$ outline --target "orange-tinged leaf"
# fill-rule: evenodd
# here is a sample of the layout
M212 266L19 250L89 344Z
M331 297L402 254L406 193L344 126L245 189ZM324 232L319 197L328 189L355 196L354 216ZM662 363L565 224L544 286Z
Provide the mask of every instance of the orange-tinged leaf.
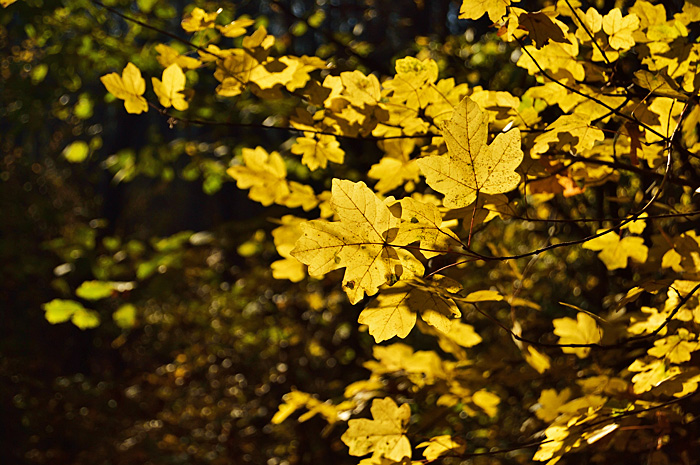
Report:
M309 272L313 275L320 275L339 268L346 268L343 286L352 304L359 302L364 296L376 294L380 286L388 282L393 284L400 279L422 274L423 266L411 253L394 246L403 245L395 241L399 228L400 219L391 213L386 203L381 201L363 182L354 183L346 180L333 179L331 206L340 221L330 222L319 220L310 221L302 225L303 234L290 254L309 266Z
M594 344L599 342L602 337L602 332L596 323L594 318L584 313L579 312L576 320L567 317L553 320L554 330L554 334L560 337L559 344ZM587 347L562 347L562 352L574 354L580 358L585 358L589 353L591 349Z
M455 109L452 118L443 128L443 133L449 152L445 155L432 155L418 160L419 165L426 178L426 182L435 190L445 195L443 202L446 207L451 208L466 207L476 200L479 193L494 194L507 192L514 189L520 181L520 175L514 171L522 161L523 153L520 147L521 139L519 129L513 129L506 133L499 133L491 144L487 146L488 117L471 98L465 97Z
M139 114L148 111L148 105L146 100L142 96L146 88L145 80L142 78L140 70L133 63L129 62L123 70L121 77L116 73L112 73L102 76L100 80L109 92L119 99L123 99L127 113Z
M160 104L166 108L173 107L178 110L182 111L187 109L188 105L183 94L181 93L184 89L186 80L185 75L179 65L173 63L164 70L162 76L162 81L156 78L152 78L152 82L154 90L159 99Z
M341 439L349 448L350 455L361 456L372 453L373 458L385 457L391 460L398 461L411 456L411 446L408 437L404 434L407 430L410 417L410 408L408 404L403 404L399 408L392 399L388 397L381 399L374 399L370 409L373 419L354 419L348 421L348 430L342 435Z

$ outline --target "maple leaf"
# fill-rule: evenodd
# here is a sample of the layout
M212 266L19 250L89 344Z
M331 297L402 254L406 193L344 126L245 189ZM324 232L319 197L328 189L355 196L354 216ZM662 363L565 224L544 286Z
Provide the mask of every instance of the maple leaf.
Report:
M279 219L281 224L271 232L278 254L284 258L271 263L272 276L276 279L287 279L293 282L300 282L306 275L305 266L290 255L296 241L301 237L302 233L300 225L304 220L291 215L286 215Z
M616 50L626 50L634 46L635 42L631 34L639 28L640 21L638 16L632 13L623 18L620 8L615 8L604 16L602 24L603 30L608 36L609 43L612 48Z
M559 151L572 150L578 153L591 148L596 142L604 140L604 135L601 129L591 125L589 120L577 115L563 115L555 121L547 126L546 131L536 137L530 153L534 158L553 149Z
M221 26L217 26L217 29L226 37L233 38L238 37L246 33L246 28L254 24L255 20L248 18L240 18L237 20L235 20L228 24Z
M576 40L567 42L550 42L539 50L532 46L525 46L527 52L523 53L518 60L517 65L526 69L531 74L537 74L541 72L540 67L555 73L561 70L570 73L573 78L579 81L585 79L585 70L583 64L578 60L579 48L579 44Z
M156 58L161 65L165 68L174 63L184 69L194 69L201 66L201 61L195 58L180 54L176 49L164 44L156 44L155 49L159 54Z
M566 317L553 320L554 330L554 334L560 337L559 344L591 344L598 343L602 337L601 331L597 325L595 319L583 312L578 312L576 320ZM585 358L589 353L591 349L587 347L576 348L574 347L562 347L562 352L573 354L580 358Z
M189 14L185 16L181 22L181 27L187 32L195 32L214 27L215 20L218 16L219 12L207 13L203 9L196 7Z
M350 455L361 456L372 453L373 458L385 457L391 460L400 461L405 457L411 457L411 447L409 439L405 434L410 418L410 408L408 404L402 404L399 408L391 398L387 397L382 399L374 399L370 409L373 419L354 419L348 421L348 430L342 435L341 439L349 448Z
M590 240L583 244L583 248L596 251L600 251L599 257L609 270L624 268L627 266L628 257L641 263L645 262L647 258L648 249L644 244L643 238L630 236L622 238L615 232L611 232L601 236ZM604 231L600 229L598 232Z
M521 140L520 133L517 128L505 133L499 133L490 145L487 145L488 117L473 100L466 96L455 109L452 118L442 129L448 150L447 155L432 155L418 160L419 166L426 177L429 186L445 195L443 202L447 208L457 208L466 207L476 200L479 193L494 194L507 192L517 187L521 176L514 171L522 161L523 153L520 147Z
M117 98L124 100L125 109L128 113L137 114L148 111L148 105L146 100L142 96L146 88L145 80L142 78L140 70L133 63L129 62L123 70L121 77L116 73L110 73L99 78L108 91Z
M427 447L423 452L424 457L430 462L435 460L440 456L448 452L456 454L463 453L467 446L456 441L449 435L442 435L433 437L428 441L426 441L416 446L418 448Z
M659 358L663 358L667 360L671 363L681 363L691 360L691 353L700 349L700 342L698 342L695 334L691 333L686 328L679 328L677 334L669 336L665 338L654 341L654 346L646 352L650 355Z
M344 153L335 137L331 135L318 134L314 135L309 134L313 137L298 137L291 149L292 153L302 156L302 163L308 167L311 171L321 168L325 168L328 161L340 164L344 162Z
M164 70L162 76L162 81L156 78L152 78L152 82L154 90L159 99L161 105L166 108L173 107L178 110L182 111L188 109L188 104L185 100L184 95L180 92L184 90L186 80L185 75L179 65L173 63Z
M415 160L410 159L409 156L415 146L415 142L411 139L399 139L395 140L382 141L378 144L388 153L377 163L372 165L368 173L368 177L379 180L373 188L380 193L384 193L392 190L402 185L406 185L406 190L410 191L409 186L419 180L420 170Z
M416 322L418 311L424 321L444 333L448 333L453 319L459 317L461 313L449 293L457 293L462 287L456 282L444 276L435 275L431 281L426 281L416 278L406 281L402 281L383 291L360 313L358 323L368 325L370 333L378 343L396 336L404 338L409 334Z
M344 96L347 96L352 103L357 106L368 105L376 105L380 98L381 91L378 79L372 74L366 76L361 72L356 70L351 72L349 71L341 73L340 77L345 89Z
M529 13L525 12L518 16L519 28L527 31L529 36L535 43L536 49L540 49L550 41L564 43L568 42L567 38L559 25L553 21L547 13L543 11Z
M506 13L506 7L514 2L518 2L520 0L463 0L460 10L459 18L466 19L478 19L486 13L488 13L489 19L493 22L499 22Z
M407 197L400 200L402 226L396 238L397 243L408 244L416 240L420 241L420 251L427 258L431 258L437 255L461 249L463 245L457 235L448 228L442 227L443 221L442 215L436 206Z
M391 91L391 101L404 103L411 108L425 108L433 99L435 91L431 86L437 80L438 74L438 67L436 62L432 59L428 59L421 61L412 57L406 57L396 61L396 74L394 78L383 83L383 86L386 91Z
M566 388L559 393L554 389L545 389L542 391L538 400L539 408L535 412L536 416L545 422L549 422L555 419L559 414L560 408L567 402L571 395L571 390Z
M309 270L312 275L321 275L338 268L346 268L343 285L351 303L358 303L366 295L375 295L382 283L394 283L400 279L423 273L423 266L412 254L396 246L406 245L394 241L399 232L400 220L390 212L386 202L382 202L363 182L354 183L347 180L334 179L332 186L331 207L341 221L334 222L314 220L302 225L303 234L290 254L309 266Z
M259 202L266 206L270 205L278 199L289 195L290 191L286 179L287 172L282 157L276 152L267 153L261 146L254 149L244 148L242 152L244 166L232 166L226 172L237 181L237 186L242 189L250 189L249 195L251 199Z

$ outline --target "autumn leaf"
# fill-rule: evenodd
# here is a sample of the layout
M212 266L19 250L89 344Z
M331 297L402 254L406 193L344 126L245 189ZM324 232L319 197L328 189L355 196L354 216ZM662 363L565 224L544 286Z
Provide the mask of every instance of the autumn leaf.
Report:
M453 319L459 317L461 313L449 294L460 291L462 286L449 278L435 274L429 282L417 278L407 281L402 281L382 291L361 313L358 320L359 323L368 325L370 333L378 343L396 336L404 338L409 334L416 322L418 312L424 321L444 333L448 333Z
M321 168L326 168L328 160L334 163L342 164L344 160L344 153L334 135L310 134L310 138L306 136L297 138L291 149L292 153L302 156L302 163L308 167L311 171Z
M554 330L554 334L560 337L559 344L594 344L599 342L602 337L602 333L596 323L594 318L582 312L578 312L576 320L566 317L553 320ZM585 358L589 353L591 349L587 347L561 347L563 352L573 354L580 358Z
M187 109L188 105L182 92L185 87L186 78L184 73L178 64L173 63L164 70L162 76L162 81L156 78L152 78L152 82L154 90L159 99L160 104L166 108L173 107L177 110L183 111Z
M638 29L640 21L638 16L633 13L629 14L623 18L620 8L615 8L604 16L602 26L604 31L608 36L609 43L612 48L616 50L626 50L634 46L635 42L632 36L633 32Z
M238 37L246 33L246 28L254 24L255 20L248 18L238 18L240 19L231 22L231 23L221 26L217 26L217 28L221 33L225 37L233 38Z
M558 393L555 389L545 389L542 391L538 400L539 408L535 412L536 416L545 422L549 422L555 419L559 414L560 409L568 400L571 396L571 389L567 388Z
M270 266L274 279L287 279L293 282L298 282L306 277L306 271L304 265L290 255L295 243L302 236L301 223L305 221L292 215L284 215L280 220L281 225L272 231L273 240L278 253L284 259L273 262Z
M433 155L417 160L429 186L445 195L443 202L447 208L457 208L466 207L476 200L479 193L494 194L507 192L515 188L520 181L520 175L515 172L523 157L523 153L520 147L521 139L519 129L513 129L506 133L499 133L490 145L487 145L488 117L475 102L466 96L456 108L450 121L444 126L442 131L448 148L447 155Z
M267 153L261 146L254 149L246 148L242 149L243 166L237 165L228 168L227 173L237 181L237 186L242 189L250 189L249 197L253 200L260 202L264 205L270 205L278 199L289 195L290 191L286 181L287 172L282 157L276 152Z
M350 455L361 456L371 453L373 458L385 457L391 460L400 461L405 457L411 457L411 447L408 437L404 434L407 430L410 417L410 409L407 403L398 407L391 398L387 397L382 399L374 399L370 409L373 419L354 419L348 421L348 430L342 435L341 439L349 448Z
M201 60L183 55L173 48L164 44L156 44L155 49L159 54L156 58L165 69L174 63L184 69L194 69L201 66Z
M427 447L423 452L424 457L430 462L435 460L440 456L449 452L453 454L459 454L465 450L466 448L465 444L455 441L452 436L446 435L434 436L428 441L426 441L416 446L418 448Z
M549 15L542 11L530 13L525 12L519 15L518 18L519 28L527 31L529 36L535 44L536 49L540 49L550 41L564 43L568 42L560 26L553 21Z
M482 16L487 13L491 21L495 23L501 20L506 13L506 7L510 5L513 1L517 3L520 0L463 0L460 10L459 18L466 19L478 19Z
M648 252L648 248L644 244L643 238L634 236L629 236L622 238L615 232L611 232L601 236L590 240L583 244L583 248L596 251L600 251L599 258L606 266L610 270L625 268L629 257L636 261L642 263L646 261Z
M102 76L100 80L109 92L119 99L124 100L125 109L129 113L138 114L148 111L148 105L146 99L142 96L145 91L146 87L145 81L142 77L139 68L129 62L123 70L121 77L116 73L112 73Z
M375 295L382 284L394 283L400 279L422 274L423 266L411 253L398 247L405 244L396 242L395 238L399 232L400 220L391 213L386 203L381 201L363 182L354 183L350 181L334 179L332 188L331 207L341 221L334 222L314 220L302 225L303 234L290 254L309 266L309 272L313 275L321 275L338 268L346 268L342 284L352 304L359 302L366 295Z
M534 158L551 150L562 151L571 150L577 153L590 149L597 141L601 141L605 138L601 129L591 125L589 120L578 115L563 115L546 127L546 131L536 137L530 153Z
M181 25L184 30L191 33L214 27L214 23L220 12L207 13L200 8L196 7L189 14L185 16L181 22Z

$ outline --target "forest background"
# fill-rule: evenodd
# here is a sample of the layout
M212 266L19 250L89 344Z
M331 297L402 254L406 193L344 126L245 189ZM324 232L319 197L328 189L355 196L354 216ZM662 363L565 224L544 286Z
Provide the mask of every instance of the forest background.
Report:
M0 0L0 75L0 302L0 395L3 463L249 463L275 465L326 463L366 463L508 463L617 461L690 464L700 455L696 425L700 310L700 247L696 233L700 182L698 122L700 7L694 2L511 2L293 0L230 2ZM360 251L339 244L325 265L309 241L349 240L364 224L336 235L349 201L366 218L370 210L389 226L374 246L392 272L356 281ZM443 177L462 156L472 161L455 169L476 179L472 185L446 185ZM482 175L477 160L482 146L504 155Z

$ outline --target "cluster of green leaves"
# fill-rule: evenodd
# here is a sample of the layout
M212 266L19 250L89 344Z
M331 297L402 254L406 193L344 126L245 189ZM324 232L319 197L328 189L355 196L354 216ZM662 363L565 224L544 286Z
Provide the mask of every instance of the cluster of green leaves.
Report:
M397 59L391 77L339 69L319 57L285 55L262 24L196 7L184 14L181 28L192 36L180 50L173 43L156 46L163 75L151 77L154 100L138 67L130 63L120 72L101 77L106 88L132 114L156 110L172 123L222 124L190 116L199 94L295 103L273 118L277 128L295 134L279 147L245 147L226 172L255 202L298 210L281 217L272 234L280 259L271 265L273 277L297 282L338 281L351 304L366 303L357 320L376 341L367 379L346 386L343 395L324 403L307 392L292 390L271 421L278 425L301 408L300 423L318 415L332 425L348 422L341 441L366 464L410 463L509 452L524 460L535 446L534 460L553 463L575 454L614 454L625 460L643 453L654 459L682 463L694 450L684 439L694 419L700 371L696 365L700 327L700 239L693 230L699 187L700 6L686 1L678 11L642 0L605 12L567 0L530 12L502 0L464 0L459 16L473 21L487 15L518 66L531 77L521 93L468 86L463 76L445 76L430 53ZM89 310L56 300L46 305L48 319L88 326ZM346 168L361 156L350 149L355 140L375 142L381 154L365 172ZM75 293L85 299L108 297L121 283L107 280L83 283ZM207 73L217 81L216 89L198 87L199 76ZM526 443L515 442L513 431L529 436ZM410 341L380 345L393 337ZM354 419L368 408L372 418Z

